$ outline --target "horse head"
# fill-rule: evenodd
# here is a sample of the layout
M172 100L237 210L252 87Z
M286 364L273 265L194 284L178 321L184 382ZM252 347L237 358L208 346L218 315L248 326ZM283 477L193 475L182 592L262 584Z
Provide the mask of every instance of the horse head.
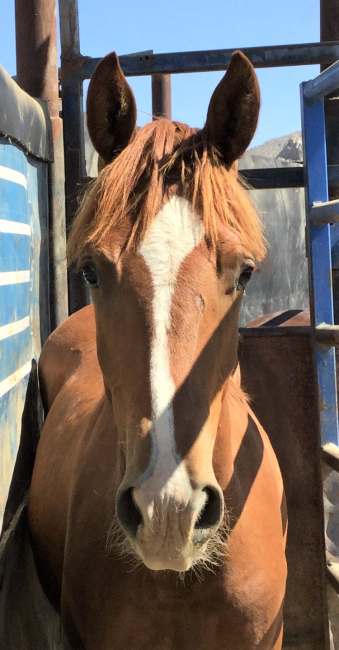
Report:
M87 103L88 128L91 139L103 162L104 167L90 189L75 221L68 245L69 259L82 269L93 299L97 331L97 353L104 380L106 396L112 406L112 426L117 427L119 440L118 453L120 473L115 505L117 522L136 553L150 569L184 571L200 561L211 560L218 536L226 519L223 492L226 480L221 457L227 453L227 409L224 405L227 388L237 364L238 316L244 288L258 260L265 256L260 222L247 194L237 179L236 162L249 145L256 128L260 102L258 83L252 65L242 53L236 52L232 57L228 70L212 95L204 128L199 130L163 119L155 120L137 132L135 100L114 53L104 58L94 73L89 87Z

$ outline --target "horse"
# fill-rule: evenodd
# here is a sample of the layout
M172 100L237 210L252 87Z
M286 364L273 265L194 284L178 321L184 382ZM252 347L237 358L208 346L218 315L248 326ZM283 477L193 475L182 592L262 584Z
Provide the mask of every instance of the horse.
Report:
M258 81L251 63L240 51L233 53L227 72L211 96L205 125L201 130L160 118L136 131L136 102L114 52L105 57L94 72L88 89L87 114L89 134L102 162L102 170L89 188L77 214L68 241L68 262L85 276L94 303L77 312L53 332L42 350L39 366L41 393L46 415L36 457L28 505L29 530L37 570L43 589L60 616L70 648L77 650L280 650L282 642L283 608L287 572L285 554L287 521L283 485L278 463L267 435L251 410L248 399L241 388L237 359L238 315L245 286L266 252L260 219L237 175L237 161L250 143L256 128L261 103Z

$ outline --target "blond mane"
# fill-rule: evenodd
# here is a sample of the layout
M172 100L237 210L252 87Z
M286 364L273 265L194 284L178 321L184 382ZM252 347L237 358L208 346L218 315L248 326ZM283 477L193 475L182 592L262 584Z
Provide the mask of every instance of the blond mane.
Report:
M178 194L191 201L194 209L198 211L203 221L207 241L214 247L218 244L218 224L226 225L238 232L246 248L252 252L258 262L265 257L265 242L262 232L262 224L248 194L238 181L237 174L233 168L226 169L216 149L208 143L204 130L198 131L180 123L161 119L148 124L139 131L134 139L114 160L102 170L87 192L73 224L67 247L69 263L78 263L85 248L101 249L106 236L117 226L125 222L127 218L132 219L133 227L127 243L128 249L137 245L149 229L170 187L176 184Z

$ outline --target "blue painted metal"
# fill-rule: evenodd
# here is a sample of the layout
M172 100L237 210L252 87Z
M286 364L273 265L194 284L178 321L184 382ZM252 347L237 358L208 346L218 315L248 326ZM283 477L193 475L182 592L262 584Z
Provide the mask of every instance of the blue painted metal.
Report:
M30 303L30 285L27 283L22 283L18 285L14 285L0 286L0 327L24 318L29 315ZM2 236L0 233L0 240Z
M332 257L332 268L335 269L339 269L339 224L334 224L331 228L331 235Z
M0 239L0 272L13 271L19 270L20 271L24 271L27 267L27 259L29 259L30 251L30 241L28 236L24 235L8 233L2 233Z
M336 90L339 86L339 61L334 63L315 78L304 84L303 91L304 100L309 106L319 102L324 99L325 96Z
M317 375L320 423L322 444L330 442L338 445L339 441L338 432L338 420L336 378L335 352L333 347L329 348L322 347L317 344L315 336L315 327L322 323L334 325L332 282L332 255L331 225L316 225L308 218L313 202L328 202L328 183L324 107L323 98L311 105L306 101L305 90L310 94L310 82L301 84L301 98L302 128L304 152L305 185L307 246L309 267L309 283L311 318Z
M13 208L12 214L15 214L14 220L21 223L28 223L28 218L26 205L27 203L27 193L24 187L0 178L0 218L4 219L9 217L7 212ZM2 152L0 151L0 157Z
M15 145L2 138L0 142L0 192L0 459L0 527L20 439L22 413L25 401L29 373L32 359L37 359L40 352L40 295L39 278L41 230L40 224L41 194L39 183L39 164ZM22 273L17 277L13 272Z

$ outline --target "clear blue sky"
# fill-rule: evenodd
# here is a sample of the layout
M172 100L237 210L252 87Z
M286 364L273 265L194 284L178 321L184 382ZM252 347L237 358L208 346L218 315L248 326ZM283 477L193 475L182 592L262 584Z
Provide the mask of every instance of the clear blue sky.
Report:
M99 57L115 49L119 55L151 49L156 53L167 52L255 46L315 42L319 40L319 0L173 0L169 2L150 0L143 2L139 0L118 1L110 0L79 0L81 52L85 55ZM253 145L262 143L271 138L288 134L300 128L299 94L299 83L315 76L318 72L318 66L304 66L257 71L262 92L262 108L260 121ZM205 119L209 98L222 73L172 75L172 107L173 117L194 126L202 126ZM14 0L1 0L1 23L0 62L12 76L15 71ZM135 93L139 110L151 114L151 91L149 78L129 79ZM138 121L140 125L151 119L140 111Z

